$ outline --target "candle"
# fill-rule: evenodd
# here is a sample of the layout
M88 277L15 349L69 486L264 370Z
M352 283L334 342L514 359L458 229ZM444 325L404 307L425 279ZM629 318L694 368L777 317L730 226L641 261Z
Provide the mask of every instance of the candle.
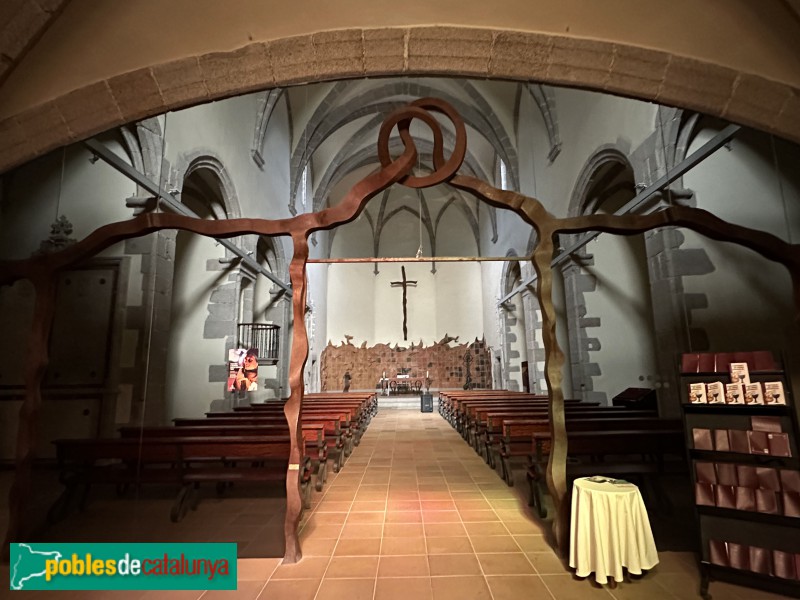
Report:
M430 377L429 376L429 371L426 371L426 378Z

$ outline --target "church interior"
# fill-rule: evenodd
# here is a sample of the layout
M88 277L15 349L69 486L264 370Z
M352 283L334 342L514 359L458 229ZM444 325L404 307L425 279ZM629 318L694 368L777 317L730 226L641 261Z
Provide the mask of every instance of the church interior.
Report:
M186 2L144 2L126 9L84 0L21 0L0 11L0 264L0 528L5 535L0 569L15 587L8 546L20 542L234 542L239 556L237 598L488 598L800 598L800 451L796 389L800 390L800 76L800 4L778 1L755 20L741 1L697 17L682 2L650 19L629 0L616 0L629 22L656 31L647 44L583 1L508 3L486 22L471 1L458 16L412 2L407 15L381 16L354 0L337 13L302 2L295 13L266 24L267 9L247 0L233 17L210 1L192 12ZM584 505L612 487L646 517L633 534L643 554L620 565L599 565L586 521ZM218 591L150 592L135 597L214 598ZM192 21L167 41L169 21ZM723 25L709 40L701 28L717 18Z

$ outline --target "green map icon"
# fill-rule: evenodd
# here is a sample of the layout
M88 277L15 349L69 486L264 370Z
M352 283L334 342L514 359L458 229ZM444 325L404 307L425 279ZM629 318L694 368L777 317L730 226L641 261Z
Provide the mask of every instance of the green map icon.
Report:
M27 589L26 584L34 579L45 577L45 562L48 560L60 560L62 557L61 553L56 551L45 552L32 549L30 545L18 542L16 552L12 552L12 558L10 568L10 587L14 590L22 590Z

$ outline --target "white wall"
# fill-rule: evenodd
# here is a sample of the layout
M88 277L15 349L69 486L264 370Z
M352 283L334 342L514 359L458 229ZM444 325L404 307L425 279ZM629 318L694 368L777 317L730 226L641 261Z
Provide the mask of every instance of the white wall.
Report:
M796 346L799 333L796 325L790 278L785 268L739 246L709 240L690 231L682 230L686 239L683 248L704 248L715 270L706 275L683 278L686 292L705 294L708 300L708 308L693 310L691 316L691 326L704 328L709 335L710 349L717 351L758 349L789 350ZM780 181L768 135L744 132L733 141L730 151L722 148L685 176L684 184L695 191L698 207L708 210L727 221L770 233L785 240L797 242L800 237L800 181L793 165L797 165L800 151L779 142ZM703 129L689 148L690 153L716 132Z
M435 275L431 263L378 263L378 275L374 274L374 263L331 264L328 274L327 299L327 339L336 345L343 343L345 335L352 335L354 345L384 343L406 345L422 342L427 345L439 340L446 334L459 337L460 341L470 341L483 336L481 268L477 263L437 262ZM415 255L420 243L418 219L408 212L401 212L387 223L380 247L381 256L409 257ZM440 222L438 254L473 255L476 249L473 235L459 209L451 205ZM369 257L373 255L372 236L367 219L363 215L352 223L337 229L331 252L331 257ZM404 265L407 280L417 282L416 287L409 286L407 292L407 314L408 340L403 339L402 288L390 284L402 280L401 269ZM408 194L401 191L392 196L392 210L405 200L410 205L415 205L415 199L408 200ZM423 253L430 256L429 238L423 230Z
M223 271L206 271L206 260L218 257L220 253L214 240L181 231L178 235L173 291L169 349L167 364L166 392L168 401L168 418L183 417L201 417L209 408L210 400L222 396L221 383L208 383L208 365L224 363L224 340L218 339L205 340L203 335L208 303L213 289L228 275Z
M125 207L125 198L134 194L135 184L101 161L91 162L92 155L80 145L73 145L45 156L16 170L5 178L4 196L0 213L0 257L10 259L26 258L39 249L40 243L49 237L51 224L59 216L66 216L74 228L70 237L80 240L102 225L130 218L131 211ZM109 136L102 137L111 151L130 163L119 143Z
M588 337L597 337L600 343L600 350L590 353L591 359L599 365L602 374L593 378L593 390L607 393L609 400L628 387L653 387L657 374L656 354L649 288L649 277L645 260L644 242L641 236L627 237L603 234L589 245L587 250L594 258L594 265L583 270L594 276L596 283L595 291L584 295L588 317L601 317L601 328L587 328Z

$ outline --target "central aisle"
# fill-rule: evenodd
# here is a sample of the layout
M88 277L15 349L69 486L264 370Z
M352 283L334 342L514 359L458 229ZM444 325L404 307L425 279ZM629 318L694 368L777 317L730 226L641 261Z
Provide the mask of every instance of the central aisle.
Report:
M361 442L338 475L332 473L323 493L316 495L312 509L307 511L301 532L304 559L296 565L277 566L258 598L268 599L317 600L475 600L619 598L679 598L696 596L691 555L662 553L662 564L650 575L634 583L623 584L614 591L592 587L589 581L574 580L549 546L537 521L530 514L522 485L510 489L461 438L439 414L381 407L369 426Z

